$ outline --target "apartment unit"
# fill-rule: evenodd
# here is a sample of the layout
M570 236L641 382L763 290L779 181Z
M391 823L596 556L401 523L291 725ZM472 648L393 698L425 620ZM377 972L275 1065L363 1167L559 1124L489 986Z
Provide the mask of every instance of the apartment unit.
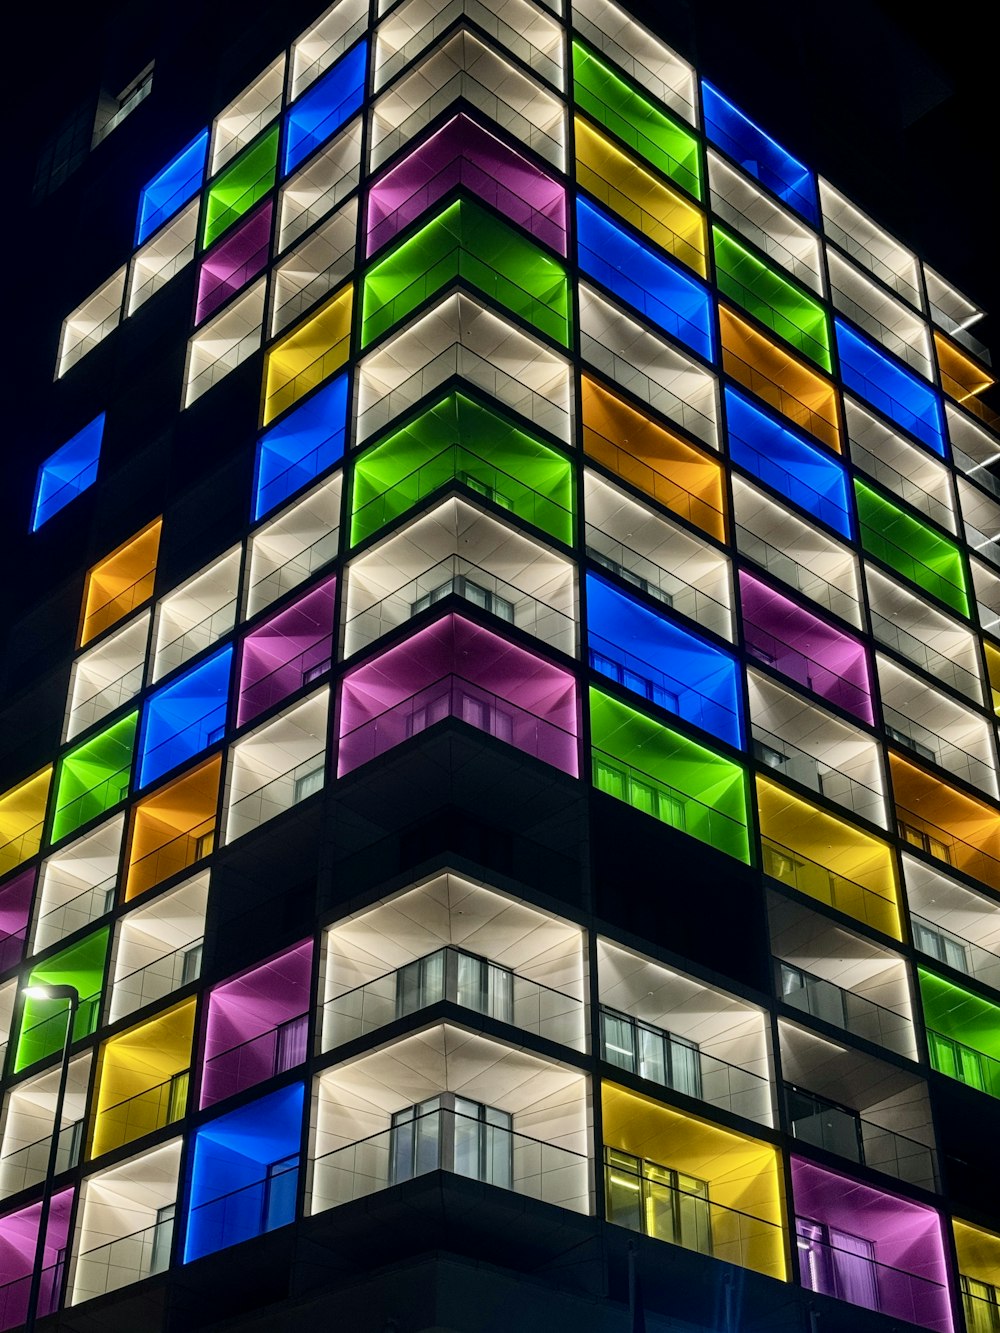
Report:
M0 1330L37 1318L52 1330L344 1327L353 1330L634 1329L763 1333L996 1333L1000 1328L1000 431L982 396L994 382L972 302L612 0L340 0L322 13L300 0L249 30L197 94L158 109L156 63L96 111L92 157L117 151L129 237L95 285L62 295L48 402L32 503L19 517L52 649L34 694L12 695L4 718L26 759L0 797Z

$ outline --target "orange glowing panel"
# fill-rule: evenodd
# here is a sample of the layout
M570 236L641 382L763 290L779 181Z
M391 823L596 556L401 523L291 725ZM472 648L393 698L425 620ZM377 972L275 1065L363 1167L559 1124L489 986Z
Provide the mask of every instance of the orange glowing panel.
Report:
M900 835L914 848L967 874L1000 892L1000 811L984 801L966 794L897 755L890 752L890 769Z
M183 774L137 803L133 811L130 833L125 898L130 901L160 883L200 861L213 850L216 826L216 816L221 775L221 756L216 756L211 761Z
M152 595L154 585L162 520L158 518L91 568L86 577L81 617L79 646L83 646L129 614Z
M836 452L841 453L839 414L836 390L832 382L777 345L721 304L719 310L724 372L801 428Z

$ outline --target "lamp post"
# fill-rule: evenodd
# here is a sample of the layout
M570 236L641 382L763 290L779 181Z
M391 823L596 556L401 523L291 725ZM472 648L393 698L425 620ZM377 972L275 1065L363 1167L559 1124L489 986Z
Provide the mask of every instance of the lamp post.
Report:
M31 984L23 990L25 998L47 1000L64 1000L68 1002L66 1030L63 1045L53 1127L46 1176L44 1182L34 1260L24 1328L26 1333L34 1333L40 1294L45 1251L45 1242L51 1203L52 1180L57 1168L57 1158L68 1072L69 1054L80 996L76 987L69 984L39 984Z

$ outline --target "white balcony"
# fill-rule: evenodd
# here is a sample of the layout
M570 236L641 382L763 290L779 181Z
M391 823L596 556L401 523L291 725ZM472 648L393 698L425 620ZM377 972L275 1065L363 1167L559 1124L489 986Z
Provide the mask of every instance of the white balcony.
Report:
M203 872L123 916L119 924L114 960L109 1019L113 1022L168 996L200 975L209 879L208 872Z
M831 249L828 254L831 296L833 305L890 352L928 380L933 375L933 361L930 334L927 324L910 308L894 298L882 285L874 282L855 266Z
M95 830L48 857L42 866L32 942L34 953L44 949L107 914L114 906L124 829L124 816L119 815L100 824Z
M182 408L188 408L201 396L233 371L260 348L263 328L266 281L262 278L232 301L223 311L205 324L188 340Z
M843 396L845 422L850 442L851 458L857 466L894 494L950 532L958 532L949 470L926 450L907 441L845 392Z
M925 864L908 853L903 853L902 863L914 945L924 956L947 965L1000 993L1000 902L986 893L978 893L960 884L938 869Z
M960 476L957 482L965 539L978 556L992 564L996 568L1000 568L1000 501L991 499Z
M249 572L246 616L252 616L305 581L338 555L342 475L338 472L256 529L249 539Z
M121 267L90 296L64 319L61 331L55 378L59 379L117 328L121 318L127 268Z
M971 331L985 313L979 306L924 264L923 271L926 284L930 315L934 323L956 341L962 344L988 365L990 361L990 352Z
M918 309L923 309L917 260L914 255L864 214L826 181L820 177L819 186L825 233L861 267Z
M820 240L814 231L785 209L741 172L709 148L707 153L712 210L771 259L815 293L823 296L822 251Z
M969 560L980 623L995 639L1000 639L1000 577L995 569L987 565L978 559L974 558Z
M242 551L237 546L191 578L157 604L154 660L151 680L157 681L209 647L230 632L236 621L237 597Z
M357 235L357 200L350 200L273 268L272 279L270 334L274 337L347 279L353 270Z
M0 1143L0 1197L5 1197L41 1183L47 1174L60 1076L60 1068L53 1068L46 1073L19 1083L8 1093L4 1104L2 1139ZM57 1152L56 1170L62 1172L76 1165L80 1160L84 1134L92 1053L88 1052L70 1060Z
M367 0L337 0L319 19L297 38L292 47L291 58L292 65L290 99L295 100L367 30L369 13Z
M255 138L260 131L278 116L281 108L285 73L285 55L283 53L258 76L217 116L213 124L209 175L213 176Z
M76 659L72 667L63 738L64 742L72 739L127 703L137 695L143 684L149 635L150 613L145 611L120 630L112 634Z
M355 118L320 151L286 181L279 194L279 217L277 233L277 252L280 253L333 211L360 183L362 120L360 116Z
M129 265L126 302L126 314L130 316L195 257L200 200L196 198L188 204L133 255Z
M692 67L612 0L573 0L573 27L591 44L684 120L696 126L695 95L696 76Z
M227 777L224 841L229 843L294 806L324 787L326 740L328 727L329 687L325 687L246 735L230 749Z

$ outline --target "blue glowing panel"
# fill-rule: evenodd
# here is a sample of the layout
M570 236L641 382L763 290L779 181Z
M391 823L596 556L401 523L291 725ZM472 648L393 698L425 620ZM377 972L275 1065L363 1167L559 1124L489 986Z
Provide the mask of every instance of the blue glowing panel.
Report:
M742 696L739 668L735 658L696 634L646 607L597 575L586 575L588 652L591 667L629 690L737 748L743 747Z
M37 475L30 531L34 532L95 481L99 462L106 414L102 413L42 463Z
M842 382L860 397L925 444L939 456L946 457L943 412L939 396L929 384L912 373L894 358L836 318L835 326Z
M139 781L140 788L200 753L222 737L225 726L233 648L229 645L157 690L146 699L143 712Z
M361 42L345 55L287 110L283 166L283 173L287 174L334 133L361 105L363 101L367 58L367 42Z
M194 1134L184 1254L185 1263L294 1221L305 1087L298 1083L279 1090L201 1126Z
M850 503L847 478L843 467L828 453L803 440L793 431L777 421L731 386L725 389L729 452L732 460L778 492L846 537L851 537Z
M290 495L342 459L347 420L348 377L343 373L258 439L254 492L254 520L263 517Z
M813 173L789 153L722 95L712 84L702 80L703 111L706 136L777 196L794 208L816 226L820 223L817 186Z
M136 246L141 244L198 192L202 184L207 158L209 134L207 128L197 136L158 173L141 191L136 226Z
M664 258L659 256L616 224L605 214L582 197L577 198L578 261L580 268L668 333L710 361L714 359L712 325L712 300L706 288Z

